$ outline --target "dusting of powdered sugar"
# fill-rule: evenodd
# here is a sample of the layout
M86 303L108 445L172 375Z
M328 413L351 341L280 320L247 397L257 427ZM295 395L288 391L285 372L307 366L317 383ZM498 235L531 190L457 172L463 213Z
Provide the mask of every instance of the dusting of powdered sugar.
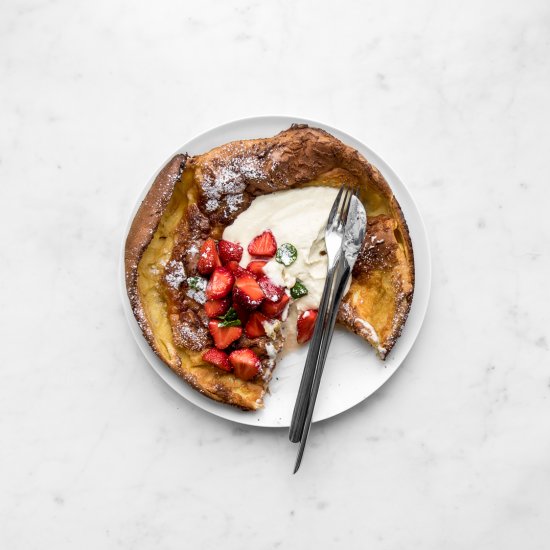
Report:
M183 263L180 261L171 260L166 267L165 281L173 289L177 290L186 279L186 275Z
M218 209L221 201L225 200L226 214L236 213L243 202L243 194L249 181L267 180L267 176L264 167L264 162L255 156L247 156L243 144L236 144L231 149L232 156L227 163L218 168L211 171L205 171L201 186L206 200L204 206L205 212L210 213Z
M208 199L205 205L205 211L209 213L214 211L218 208L219 204L219 203L218 199L212 198Z
M185 346L194 351L198 351L204 348L208 340L208 332L202 327L196 327L183 322L177 325L177 329Z
M268 176L266 176L262 162L255 156L250 156L239 159L234 159L239 160L238 165L240 171L245 178L251 180L264 180Z
M196 290L192 288L189 288L186 293L186 295L198 303L202 305L202 304L206 303L207 300L205 292L201 290Z
M234 195L228 195L226 198L226 205L227 213L232 214L238 211L243 202L243 194L236 194Z

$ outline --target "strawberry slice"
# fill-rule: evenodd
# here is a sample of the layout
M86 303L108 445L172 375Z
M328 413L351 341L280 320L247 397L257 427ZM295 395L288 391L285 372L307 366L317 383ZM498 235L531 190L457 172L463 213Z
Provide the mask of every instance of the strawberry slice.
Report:
M233 307L237 313L237 317L241 322L244 327L248 321L250 315L250 311L249 311L237 302L233 302Z
M216 267L210 279L206 288L206 295L209 300L216 300L224 297L230 292L235 280L233 273L227 267Z
M298 343L302 344L310 340L313 334L315 323L317 317L318 311L313 309L308 310L300 314L297 321L297 339Z
M267 300L274 302L278 302L282 297L285 292L283 287L279 286L273 283L266 275L258 280L258 283L264 293Z
M238 262L241 260L243 253L243 248L240 244L229 241L224 240L220 240L218 244L219 257L224 264L228 263L230 261L234 261Z
M248 310L256 309L261 303L265 296L260 286L252 274L247 272L236 277L233 289L233 300Z
M238 326L221 327L219 326L222 321L217 319L213 319L208 323L209 330L214 340L215 346L219 349L224 349L240 338L242 334L242 328Z
M228 297L220 299L214 300L209 300L204 304L204 308L206 313L209 318L212 318L222 316L227 312L231 304L231 299Z
M273 234L270 230L267 230L255 237L253 239L248 246L248 251L250 255L255 256L271 257L274 256L277 250L277 244L275 238Z
M251 313L248 321L245 327L245 333L247 337L251 338L255 338L266 335L264 327L262 323L268 320L267 317L258 311L253 311L255 312Z
M268 261L260 260L254 260L249 263L246 269L254 275L259 278L264 276L264 273L263 268L267 262Z
M272 302L269 300L264 300L261 306L261 310L267 317L272 318L277 316L282 313L289 301L289 297L285 292L278 302Z
M202 358L205 361L225 371L229 372L233 369L229 361L228 356L225 352L215 348L212 348L203 353Z
M203 244L200 250L199 260L197 266L198 271L203 275L208 275L212 273L215 268L222 265L216 248L216 243L214 239L208 238Z
M247 381L252 379L260 372L261 366L260 359L253 350L247 348L243 349L239 349L232 352L229 356L229 362L233 367L235 375L243 380Z
M236 277L242 275L242 274L247 272L246 268L241 267L237 261L231 261L227 262L226 266L235 276Z

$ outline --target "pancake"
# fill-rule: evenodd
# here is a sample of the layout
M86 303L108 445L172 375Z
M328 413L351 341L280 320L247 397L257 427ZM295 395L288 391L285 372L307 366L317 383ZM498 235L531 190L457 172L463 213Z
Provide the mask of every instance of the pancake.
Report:
M370 343L382 361L387 357L400 334L411 306L414 287L414 263L411 239L401 208L381 173L360 154L325 131L303 125L294 126L270 138L230 142L198 156L177 155L159 172L136 214L127 237L125 251L125 270L127 290L132 309L146 340L158 356L193 387L210 398L248 410L260 408L284 341L282 333L272 337L247 338L244 334L233 346L253 349L261 361L260 373L252 379L244 380L202 360L203 352L213 346L202 296L187 283L196 274L200 248L209 237L219 241L225 228L249 207L255 197L289 189L311 186L339 187L347 183L357 189L369 217L366 236L353 271L351 284L338 313L338 322Z

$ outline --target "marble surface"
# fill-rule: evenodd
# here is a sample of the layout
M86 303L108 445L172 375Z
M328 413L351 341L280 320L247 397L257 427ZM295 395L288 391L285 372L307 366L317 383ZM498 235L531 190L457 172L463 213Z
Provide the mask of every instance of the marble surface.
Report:
M546 1L377 2L172 2L146 3L9 0L0 4L0 177L2 285L0 291L0 547L13 550L35 548L241 548L526 549L548 549L550 454L549 189L550 8ZM295 452L284 430L259 430L220 420L190 405L167 387L144 361L126 325L119 299L117 272L119 247L130 208L143 183L166 157L192 135L232 118L269 113L289 113L325 121L358 137L387 159L415 195L429 230L433 256L433 291L425 327L402 369L374 396L344 415L315 426L301 472L290 475Z

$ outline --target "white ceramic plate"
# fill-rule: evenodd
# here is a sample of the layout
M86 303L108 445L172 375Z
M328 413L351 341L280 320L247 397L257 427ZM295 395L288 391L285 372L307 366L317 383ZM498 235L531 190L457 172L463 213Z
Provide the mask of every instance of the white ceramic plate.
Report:
M415 291L411 310L401 336L385 362L380 361L371 347L359 337L342 329L337 330L333 338L317 400L313 421L323 420L348 410L368 397L387 381L401 364L414 344L421 327L428 304L431 275L430 255L426 231L419 211L410 193L388 164L363 143L343 132L319 122L289 116L263 116L234 121L214 128L190 140L174 153L201 154L215 147L234 140L269 137L287 128L294 123L303 123L324 129L345 143L355 148L382 172L398 200L404 213L413 243L415 259ZM200 394L181 379L155 355L144 338L131 310L125 288L122 249L120 274L123 306L132 332L144 356L163 380L188 401L215 415L240 423L265 427L289 427L307 350L307 345L287 355L277 366L270 387L270 394L266 395L264 409L257 412L245 412L230 406L220 404ZM131 215L128 228L140 204L155 178L156 173L147 184L136 203Z

